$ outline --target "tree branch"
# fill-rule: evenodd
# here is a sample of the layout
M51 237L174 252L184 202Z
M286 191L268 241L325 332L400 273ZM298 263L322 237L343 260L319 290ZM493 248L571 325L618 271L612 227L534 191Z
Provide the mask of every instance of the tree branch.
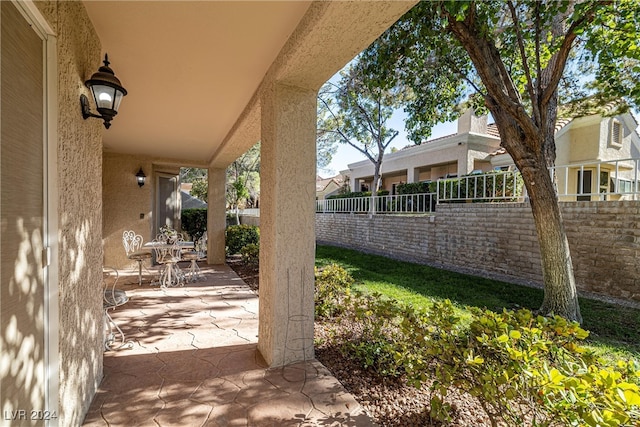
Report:
M507 3L510 10L515 31L518 46L527 82L526 86L531 100L536 99L533 85L533 81L525 49L522 32L515 7L512 1L510 0ZM540 123L540 112L536 103L532 101L533 107L533 116L537 118L536 122Z
M565 33L563 41L556 55L555 61L550 62L550 65L553 65L547 86L545 87L541 97L541 106L547 105L556 90L560 80L563 76L565 67L574 41L577 38L576 29L588 22L592 21L595 16L596 9L599 5L612 3L610 1L592 3L590 8L579 16L569 27Z
M517 122L521 128L529 133L534 133L538 130L525 111L519 94L514 85L495 46L488 40L480 35L480 31L476 26L474 20L470 18L473 14L469 11L469 16L463 21L457 21L445 8L441 7L442 12L447 19L449 29L460 42L467 51L487 90L486 100L489 95L496 104L507 111Z

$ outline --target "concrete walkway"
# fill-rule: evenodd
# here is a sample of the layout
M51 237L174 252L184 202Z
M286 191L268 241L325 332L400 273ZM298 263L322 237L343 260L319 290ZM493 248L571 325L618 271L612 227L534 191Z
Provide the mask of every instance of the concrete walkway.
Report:
M150 286L148 278L139 288L135 273L118 281L131 283L119 287L126 290L131 299L127 304L115 310L113 317L123 330L132 347L104 352L104 378L85 419L86 426L373 426L372 422L355 400L318 361L313 360L278 368L269 369L257 350L258 312L258 297L227 265L203 267L204 280L176 288L162 289Z

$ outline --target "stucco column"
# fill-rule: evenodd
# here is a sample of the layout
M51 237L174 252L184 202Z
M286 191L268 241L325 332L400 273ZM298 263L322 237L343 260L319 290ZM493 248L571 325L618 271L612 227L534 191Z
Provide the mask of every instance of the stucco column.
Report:
M225 190L226 170L221 168L208 168L208 200L207 223L207 264L225 264L225 239L226 217L226 203Z
M414 167L411 167L407 169L407 183L412 183L419 182L419 169Z
M315 227L314 214L316 155L315 141L316 131L316 91L275 84L265 90L261 103L261 181L260 256L260 300L258 348L269 366L280 366L307 359L313 358L313 306L315 239Z
M353 177L353 172L349 179L350 191L352 192L359 191L359 188L356 188L357 182L358 182L354 176Z

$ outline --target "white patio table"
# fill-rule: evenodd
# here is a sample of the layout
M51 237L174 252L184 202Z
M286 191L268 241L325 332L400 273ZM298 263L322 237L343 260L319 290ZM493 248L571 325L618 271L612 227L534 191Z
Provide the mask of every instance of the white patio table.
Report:
M156 260L165 266L161 271L158 284L162 287L173 287L183 284L184 280L184 275L181 271L177 263L181 260L180 255L180 251L187 249L192 249L195 247L194 242L188 242L182 241L174 243L169 243L155 241L151 241L144 244L143 248L156 251Z

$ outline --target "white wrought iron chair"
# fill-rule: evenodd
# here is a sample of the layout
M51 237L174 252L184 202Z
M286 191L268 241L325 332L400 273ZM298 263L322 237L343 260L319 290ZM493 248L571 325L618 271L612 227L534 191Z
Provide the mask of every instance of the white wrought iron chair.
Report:
M143 249L143 240L142 236L137 234L132 230L123 231L123 245L128 259L134 260L138 263L139 277L139 287L142 283L142 269L144 261L151 258L151 252ZM144 268L148 271L146 267Z
M125 291L116 288L119 277L117 269L110 267L103 267L103 298L104 320L104 329L105 331L104 346L106 350L111 350L125 348L132 348L133 342L126 342L124 333L109 314L109 310L112 311L128 302L129 298ZM119 334L120 339L117 339Z
M207 241L207 237L206 232L195 242L193 250L183 251L182 256L182 260L186 261L190 261L189 267L185 274L188 281L191 282L198 280L202 278L201 272L197 262L206 259Z
M177 263L181 261L181 252L182 248L180 244L183 236L179 235L168 237L165 235L159 234L153 242L152 246L155 253L156 262L164 266L161 272L159 282L160 287L164 288L184 285L185 277L184 273L180 269Z

